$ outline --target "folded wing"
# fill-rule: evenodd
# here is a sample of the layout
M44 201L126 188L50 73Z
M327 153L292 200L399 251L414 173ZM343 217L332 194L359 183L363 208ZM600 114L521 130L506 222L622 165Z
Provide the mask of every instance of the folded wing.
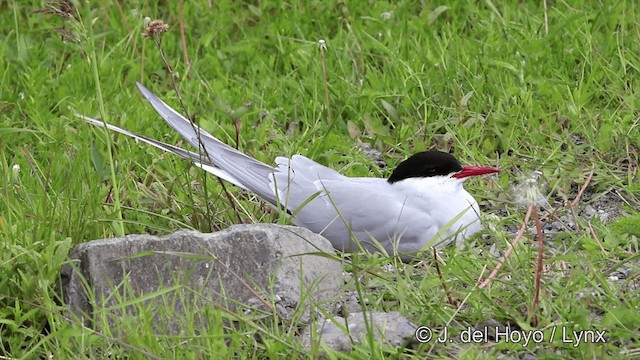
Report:
M424 239L428 239L436 234L439 228L437 222L428 214L421 210L415 200L394 191L385 179L369 178L348 178L341 175L342 179L337 178L312 181L315 191L320 193L312 200L305 204L303 210L296 213L294 222L328 238L337 249L350 252L360 250L353 238L358 239L361 246L370 251L377 251L380 245L377 240L382 241L385 249L388 253L417 251L423 247ZM297 199L292 196L293 200L289 202L293 205Z

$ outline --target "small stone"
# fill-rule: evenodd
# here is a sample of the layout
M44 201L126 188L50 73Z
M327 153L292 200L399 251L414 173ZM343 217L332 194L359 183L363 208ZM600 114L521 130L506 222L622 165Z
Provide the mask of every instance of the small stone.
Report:
M370 327L374 332L374 336L377 341L392 347L397 347L404 346L414 339L417 326L412 323L398 312L393 312L385 313L379 312L365 313L360 312L354 313L345 318L337 316L332 319L321 319L307 327L303 332L302 337L303 345L308 348L316 344L320 341L326 346L334 350L346 352L351 350L354 344L361 344L367 335L367 328L363 317L366 316ZM346 334L343 329L347 330Z
M369 160L373 160L376 165L380 168L386 168L387 166L386 162L385 162L381 152L373 147L370 143L364 142L358 139L357 141L357 145L359 148L365 155Z
M591 205L587 205L584 209L584 214L588 216L589 217L591 217L597 214L597 210Z
M359 301L356 292L351 292L345 295L345 300L342 301L340 308L339 314L344 317L348 316L353 313L357 313L362 312L362 306Z

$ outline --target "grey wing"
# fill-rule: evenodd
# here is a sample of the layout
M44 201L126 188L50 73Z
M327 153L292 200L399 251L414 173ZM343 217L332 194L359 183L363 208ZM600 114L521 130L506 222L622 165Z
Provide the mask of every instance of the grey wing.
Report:
M311 198L320 194L324 190L316 185L317 180L331 180L348 181L349 179L336 171L320 164L301 155L295 155L290 158L280 157L276 158L277 169L272 176L272 191L277 194L280 203L287 208L290 212L295 213L297 209L307 203Z
M244 154L219 140L184 117L157 97L149 90L141 84L137 83L138 89L161 117L193 146L199 149L204 149L205 154L215 166L223 170L236 180L235 184L252 191L271 203L276 203L276 198L271 185L272 174L276 169Z
M380 242L390 254L396 250L407 251L431 232L435 233L437 228L430 217L412 206L411 199L390 189L385 179L367 178L347 178L347 180L317 180L314 185L322 193L304 206L296 215L294 220L296 224L306 227L330 240L335 247L344 251L359 251L358 245L351 238L356 237L366 249L373 251L377 248L376 242ZM395 249L389 240L402 238L401 249Z

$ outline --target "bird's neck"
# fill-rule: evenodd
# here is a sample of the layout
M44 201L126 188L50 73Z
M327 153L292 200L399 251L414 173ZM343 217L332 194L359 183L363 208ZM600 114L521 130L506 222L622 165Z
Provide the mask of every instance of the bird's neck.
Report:
M397 182L392 185L393 186L404 192L409 192L419 194L433 195L440 194L449 194L458 192L463 189L462 185L463 181L446 176L432 176L434 177L412 178L408 178Z

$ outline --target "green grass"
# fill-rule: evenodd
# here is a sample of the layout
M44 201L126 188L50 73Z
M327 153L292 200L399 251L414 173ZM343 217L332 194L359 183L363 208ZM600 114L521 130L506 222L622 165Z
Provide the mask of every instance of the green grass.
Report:
M505 171L493 180L467 182L467 189L488 205L489 240L477 239L481 246L444 249L440 266L451 296L466 305L457 310L449 304L433 265L396 264L397 272L382 272L379 266L390 261L377 255L360 260L359 265L378 275L360 272L368 310L400 311L417 324L455 332L490 319L529 330L536 251L527 240L521 243L490 287L480 290L472 286L498 262L489 247L504 251L525 214L515 201L514 184L538 169L550 204L544 211L577 223L579 230L555 234L546 253L538 327L548 336L554 326L578 330L607 330L607 343L575 346L556 340L552 344L462 343L412 345L406 349L393 349L366 341L350 354L331 354L337 358L423 357L494 358L500 354L557 358L630 358L640 356L638 209L637 165L640 142L640 11L635 1L590 1L549 2L547 34L542 1L457 3L442 9L437 3L410 1L390 2L256 2L214 1L184 2L184 20L190 66L186 67L181 46L177 5L167 7L144 1L122 2L123 17L114 2L79 2L75 21L33 11L44 7L41 1L11 1L0 4L0 117L0 356L21 357L162 357L210 358L215 356L264 358L297 357L307 354L296 341L291 327L260 324L243 318L230 331L198 336L188 330L190 346L183 346L184 337L153 337L149 325L122 325L131 335L125 338L95 332L64 321L64 313L56 303L54 285L72 245L121 233L166 233L181 228L215 231L239 221L216 180L184 161L111 133L112 162L104 133L73 117L74 112L102 118L135 132L174 143L181 141L137 93L134 83L139 80L178 110L179 104L154 42L141 36L143 17L161 18L171 26L162 38L162 48L172 66L187 108L205 129L250 155L270 164L277 155L301 153L350 176L388 176L394 165L413 152L430 148L451 149L464 163L497 165ZM600 251L583 218L574 218L565 204L572 201L592 168L591 195L580 202L577 210L603 197L614 203L627 218L613 225L595 220L591 223L606 251ZM227 185L242 206L242 221L282 222L283 216L264 212L264 206L253 197ZM333 124L327 122L319 38L327 41L326 64ZM382 151L389 168L381 169L357 149L357 137ZM619 267L631 268L627 279L609 281L610 272ZM70 30L77 41L63 41L57 29ZM224 314L212 313L209 321L221 324ZM235 142L234 123L240 126L239 143ZM116 207L122 207L122 226ZM116 196L111 168L117 179Z

